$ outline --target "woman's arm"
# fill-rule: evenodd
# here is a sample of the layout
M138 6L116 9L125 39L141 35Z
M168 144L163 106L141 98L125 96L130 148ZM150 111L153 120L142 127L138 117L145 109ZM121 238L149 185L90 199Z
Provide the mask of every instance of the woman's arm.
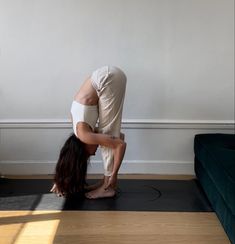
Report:
M111 148L115 148L119 143L121 144L125 142L121 139L107 134L97 133L93 132L90 128L86 123L80 122L77 126L77 135L81 141L87 144L95 145L99 145Z
M80 140L85 143L88 144L99 145L113 149L114 161L113 174L117 174L124 156L126 147L126 143L121 139L119 138L113 137L109 135L97 133L92 132L88 126L84 123L79 123L77 127L77 134Z

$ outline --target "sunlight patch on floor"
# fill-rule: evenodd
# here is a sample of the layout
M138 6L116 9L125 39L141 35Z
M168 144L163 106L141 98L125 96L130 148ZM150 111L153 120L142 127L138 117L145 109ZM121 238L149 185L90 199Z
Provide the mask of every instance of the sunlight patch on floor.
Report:
M60 211L10 211L4 212L6 211L0 211L1 217L0 222L1 244L11 244L40 243L49 243L47 244L53 243L54 237L56 233L60 220Z

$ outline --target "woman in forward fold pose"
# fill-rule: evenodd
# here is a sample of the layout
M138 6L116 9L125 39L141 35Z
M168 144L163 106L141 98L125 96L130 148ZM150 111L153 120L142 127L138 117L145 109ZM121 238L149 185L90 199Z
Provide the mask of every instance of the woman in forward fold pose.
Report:
M95 70L90 77L84 81L80 89L75 96L74 100L71 107L71 113L74 133L67 140L61 150L55 172L54 184L51 191L60 196L85 190L87 190L86 197L92 199L107 197L112 197L116 194L117 177L119 169L125 153L126 145L124 141L124 134L120 133L121 127L122 112L126 86L126 77L122 70L116 67L106 66ZM90 156L94 155L99 145L101 146L101 153L104 165L104 178L96 184L91 186L86 185L87 164ZM95 127L98 120L98 128Z

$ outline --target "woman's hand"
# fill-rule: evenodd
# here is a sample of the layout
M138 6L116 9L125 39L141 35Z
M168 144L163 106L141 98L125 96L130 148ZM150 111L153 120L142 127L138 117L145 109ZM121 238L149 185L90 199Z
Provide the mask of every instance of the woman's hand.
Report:
M64 194L60 192L59 191L55 183L54 184L51 189L50 192L52 192L56 194L56 195L60 197L63 196L64 196Z
M113 174L116 174L117 175L123 159L125 152L126 148L126 144L123 140L119 139L114 139L116 142L116 147L114 148L113 149L114 162L113 167Z
M106 190L110 187L114 189L116 189L117 183L117 174L115 173L111 175L108 179L108 181L105 187L105 191Z

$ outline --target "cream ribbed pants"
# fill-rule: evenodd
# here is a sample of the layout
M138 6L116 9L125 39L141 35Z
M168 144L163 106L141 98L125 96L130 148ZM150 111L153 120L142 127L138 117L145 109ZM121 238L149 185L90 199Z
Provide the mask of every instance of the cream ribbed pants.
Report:
M99 129L99 133L108 134L116 137L120 137L121 123L123 106L126 87L126 77L122 70L116 67L106 66L93 72L91 77L91 81L93 86L96 90L99 98L98 111L99 109L99 120L98 125ZM101 153L104 165L104 175L109 177L112 173L113 165L113 152L111 148L101 147Z

